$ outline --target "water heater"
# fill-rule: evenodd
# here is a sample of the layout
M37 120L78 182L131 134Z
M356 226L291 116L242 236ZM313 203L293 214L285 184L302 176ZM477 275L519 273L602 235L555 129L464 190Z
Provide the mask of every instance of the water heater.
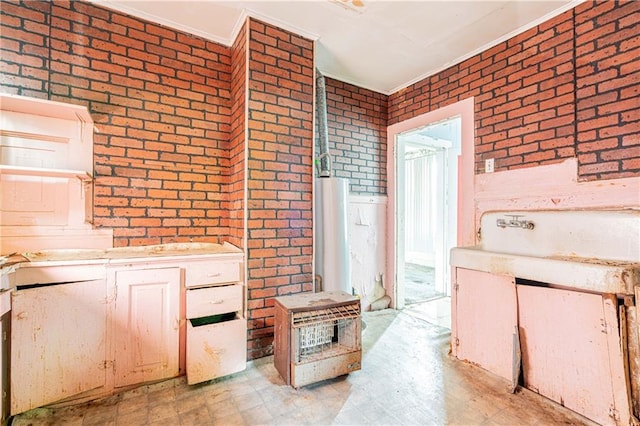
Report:
M352 295L350 255L349 250L347 221L348 217L348 205L349 183L348 179L331 177L316 178L316 191L314 211L315 219L315 244L316 274L322 277L323 291L343 291Z

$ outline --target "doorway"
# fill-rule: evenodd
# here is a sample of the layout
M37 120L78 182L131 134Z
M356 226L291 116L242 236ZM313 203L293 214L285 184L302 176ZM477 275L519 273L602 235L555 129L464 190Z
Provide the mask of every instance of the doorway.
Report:
M399 292L404 298L404 304L408 305L451 296L451 286L449 260L449 250L457 244L457 218L458 158L461 153L461 116L456 116L401 133L397 138L397 196L396 200L398 257L397 261L398 277L398 286L404 289Z
M389 191L387 224L390 240L396 243L387 245L387 274L391 279L394 309L403 309L408 301L407 309L431 322L450 326L456 319L451 317L451 273L449 263L449 248L455 246L469 246L475 244L474 173L474 98L467 99L389 126L388 131L387 174ZM429 302L414 303L406 281L407 275L412 272L405 266L417 264L430 269L417 270L418 276L423 277L425 272L433 274L432 297L418 296L415 301L423 298ZM428 163L429 167L417 166L416 160ZM424 178L420 181L416 179L421 173ZM418 185L422 185L423 191L417 191ZM410 214L422 214L417 219ZM418 241L411 243L419 234ZM407 166L413 160L415 164Z

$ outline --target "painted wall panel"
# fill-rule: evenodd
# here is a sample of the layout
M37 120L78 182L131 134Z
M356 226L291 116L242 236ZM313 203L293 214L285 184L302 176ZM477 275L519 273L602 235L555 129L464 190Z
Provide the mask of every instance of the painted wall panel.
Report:
M349 215L348 222L351 263L351 281L354 289L361 297L362 309L366 311L371 303L381 297L380 290L376 291L376 281L382 274L382 281L385 288L386 295L393 296L393 281L386 276L386 264L387 236L385 232L386 214L386 197L368 196L351 196L349 200Z

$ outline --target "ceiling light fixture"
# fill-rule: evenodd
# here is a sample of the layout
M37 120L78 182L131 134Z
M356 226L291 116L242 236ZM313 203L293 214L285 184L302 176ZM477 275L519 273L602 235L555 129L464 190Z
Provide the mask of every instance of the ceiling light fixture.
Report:
M363 0L328 0L331 2L337 4L346 9L354 11L361 12L365 6L365 4Z

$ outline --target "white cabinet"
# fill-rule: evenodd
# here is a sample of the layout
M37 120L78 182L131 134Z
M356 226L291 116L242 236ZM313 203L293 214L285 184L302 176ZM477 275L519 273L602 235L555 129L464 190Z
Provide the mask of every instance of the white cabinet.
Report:
M116 295L112 328L114 352L115 387L118 387L173 377L179 375L179 315L180 267L116 271L115 276Z
M514 364L514 336L517 324L517 307L514 277L495 275L478 271L456 268L455 273L453 300L454 307L452 322L452 352L459 359L469 361L508 380L512 380Z
M10 412L15 414L104 386L105 382L106 340L106 285L104 279L44 286L19 290L13 293L12 303Z
M10 412L14 415L30 409L65 400L85 401L106 396L127 387L179 376L186 367L191 384L243 370L246 366L246 296L242 279L243 252L233 247L216 245L192 254L186 247L171 251L162 245L164 256L142 256L140 251L131 250L136 256L116 256L98 259L41 261L19 264L6 280L17 287L12 293L11 329ZM4 306L8 293L0 299L0 306Z

